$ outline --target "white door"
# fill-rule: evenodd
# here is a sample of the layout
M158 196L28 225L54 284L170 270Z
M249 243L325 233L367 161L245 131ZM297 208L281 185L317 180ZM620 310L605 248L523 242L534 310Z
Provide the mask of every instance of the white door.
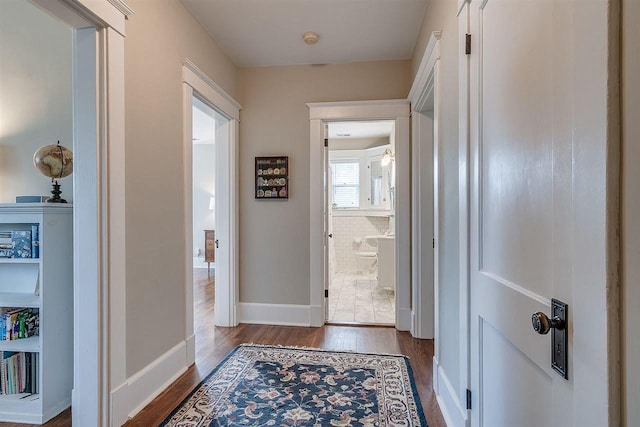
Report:
M472 1L469 7L469 25L472 38L470 60L470 219L471 359L472 425L490 427L609 426L611 390L615 390L608 366L607 336L606 214L606 44L606 2L587 8L582 3L562 0L517 1L513 0ZM531 315L539 311L551 316L551 298L568 303L568 380L552 369L551 335L537 335L532 328ZM464 12L460 25L468 25Z

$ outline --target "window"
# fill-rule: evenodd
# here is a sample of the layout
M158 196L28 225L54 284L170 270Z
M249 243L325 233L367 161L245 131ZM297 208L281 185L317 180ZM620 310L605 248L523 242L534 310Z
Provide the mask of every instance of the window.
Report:
M330 162L332 178L332 206L335 208L359 208L360 204L360 187L359 170L360 168L359 159L342 159L338 160L333 160Z

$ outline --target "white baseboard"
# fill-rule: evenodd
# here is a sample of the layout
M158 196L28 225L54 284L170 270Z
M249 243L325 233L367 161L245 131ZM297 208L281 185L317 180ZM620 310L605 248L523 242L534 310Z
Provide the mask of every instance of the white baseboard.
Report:
M455 390L448 378L444 370L435 357L433 359L433 371L434 375L433 382L434 390L436 394L436 398L441 410L444 419L448 427L466 427L470 420L467 414L467 410L463 408Z
M245 303L240 302L238 305L238 315L239 323L246 323L293 326L317 326L317 321L318 311L322 310L318 307L305 305L277 304Z
M119 426L135 415L156 397L181 375L185 372L189 365L188 358L188 341L182 341L171 349L131 377L127 381L111 391L112 408L111 406L112 425Z
M186 365L189 366L195 363L195 334L192 334L191 336L187 338L186 343Z
M405 308L398 308L397 313L396 325L396 329L400 331L411 331L411 324L412 314L411 309Z
M310 326L313 327L321 327L325 322L325 314L321 306L310 306Z

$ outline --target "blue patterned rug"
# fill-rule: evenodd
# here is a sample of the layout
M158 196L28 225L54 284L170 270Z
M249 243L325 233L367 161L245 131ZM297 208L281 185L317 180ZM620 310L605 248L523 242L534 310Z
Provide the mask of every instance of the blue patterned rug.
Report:
M276 347L244 344L235 348L167 418L160 426L278 426L427 426L407 358L403 356L341 352L285 347Z

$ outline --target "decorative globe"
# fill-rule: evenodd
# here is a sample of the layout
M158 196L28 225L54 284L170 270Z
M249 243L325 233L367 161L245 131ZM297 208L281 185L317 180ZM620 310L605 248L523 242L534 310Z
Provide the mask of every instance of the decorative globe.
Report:
M58 179L63 178L71 174L73 170L73 154L68 148L59 145L46 145L41 147L34 153L33 160L34 166L44 175L53 179Z

